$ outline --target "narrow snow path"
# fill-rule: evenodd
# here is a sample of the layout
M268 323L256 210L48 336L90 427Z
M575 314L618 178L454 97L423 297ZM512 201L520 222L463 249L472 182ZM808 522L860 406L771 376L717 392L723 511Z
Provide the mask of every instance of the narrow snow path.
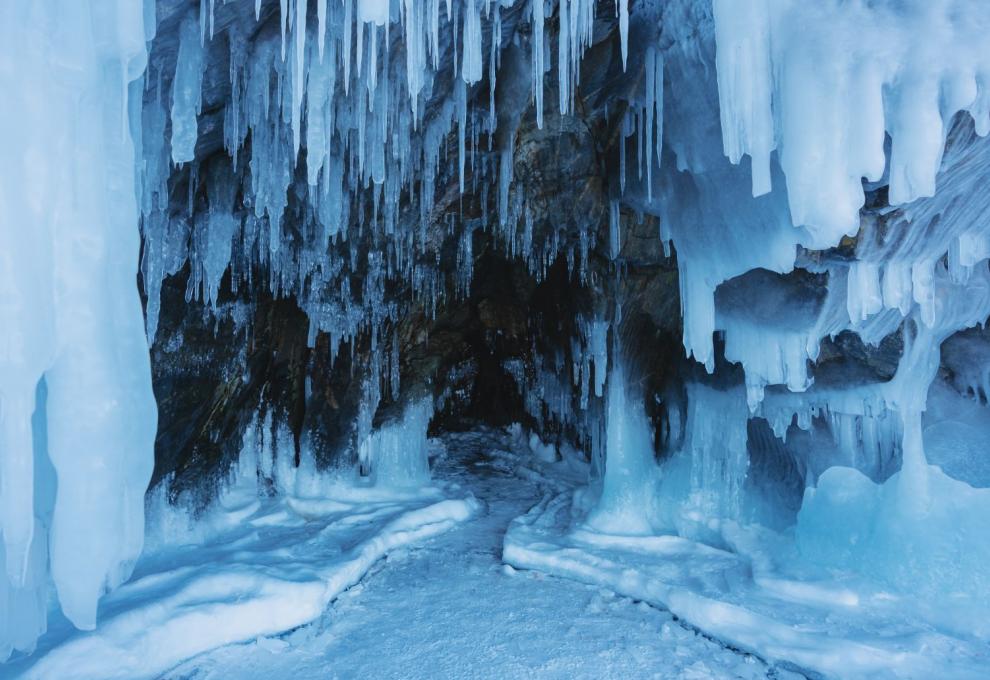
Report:
M515 572L501 563L502 540L509 523L539 502L548 487L562 484L535 472L536 463L511 452L504 434L491 432L446 436L447 452L433 471L437 479L458 484L487 505L487 512L435 539L388 555L362 582L339 597L320 620L285 635L217 649L183 664L165 677L175 680L374 678L745 678L783 677L786 673L770 670L758 659L726 648L679 624L669 613L590 586L531 572Z

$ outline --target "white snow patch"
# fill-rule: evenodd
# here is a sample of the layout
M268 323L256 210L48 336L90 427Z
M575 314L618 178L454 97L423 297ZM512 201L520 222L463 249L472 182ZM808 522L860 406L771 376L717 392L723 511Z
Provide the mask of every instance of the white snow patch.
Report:
M335 501L324 501L323 513L314 503L298 514L293 503L278 500L267 504L220 537L190 549L169 551L147 557L136 578L104 600L100 626L94 632L73 634L38 656L18 677L25 678L131 679L156 677L184 660L220 646L284 632L317 619L332 600L358 581L379 560L396 549L440 534L478 514L481 504L472 497L434 501L429 495L415 502L404 498Z

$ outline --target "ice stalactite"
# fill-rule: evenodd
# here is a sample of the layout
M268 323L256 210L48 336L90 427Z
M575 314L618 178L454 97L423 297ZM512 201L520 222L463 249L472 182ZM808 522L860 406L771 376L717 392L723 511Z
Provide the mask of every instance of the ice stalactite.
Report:
M864 196L860 178L879 181L885 168L884 134L891 136L889 171L891 205L935 194L935 181L950 120L960 110L970 111L983 131L989 126L986 85L990 59L982 39L990 20L981 3L957 0L922 3L881 2L865 4L774 2L759 1L743 10L737 2L715 2L714 11L718 49L718 78L726 154L736 163L744 153L752 156L754 196L770 190L770 152L778 148L786 180L794 224L807 226L820 241L833 242L855 231Z
M531 0L531 21L533 29L533 36L531 49L532 59L532 84L535 101L535 110L537 125L539 129L543 127L544 76L545 72L544 60L545 56L545 35L544 31L545 13L545 0Z
M79 628L94 628L99 597L128 577L143 542L143 497L151 473L156 416L141 308L135 281L139 244L135 190L135 142L140 140L142 76L153 25L145 25L145 7L139 2L93 0L74 3L7 3L0 11L0 82L6 94L0 117L0 145L4 150L4 176L0 188L0 232L4 297L0 346L0 513L5 565L0 584L0 657L6 658L13 648L29 652L45 627L47 586L53 581L63 613Z
M727 0L713 0L716 35L716 46L722 138L725 154L733 164L738 164L744 154L749 154L752 161L752 192L755 197L771 191L770 155L774 148L769 75L771 71L768 5L764 0L745 5Z
M188 162L194 159L198 130L197 118L201 107L201 92L204 64L204 47L195 13L191 13L182 21L179 38L180 42L173 85L171 104L171 156L174 163Z
M617 7L620 35L620 46L622 57L623 68L625 69L628 57L628 41L629 17L628 0L618 0Z

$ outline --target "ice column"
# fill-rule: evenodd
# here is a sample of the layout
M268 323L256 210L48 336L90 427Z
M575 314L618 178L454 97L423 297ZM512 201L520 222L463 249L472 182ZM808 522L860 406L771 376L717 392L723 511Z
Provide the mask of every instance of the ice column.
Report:
M429 423L433 415L433 406L431 398L423 398L407 406L401 420L389 423L374 431L360 446L360 459L370 461L375 485L383 487L410 487L428 484L430 478L427 435Z
M52 578L65 615L80 628L94 628L98 597L127 577L143 541L143 497L152 469L156 414L142 315L136 284L139 244L133 133L140 127L141 82L146 61L144 7L133 0L84 0L61 2L14 0L0 4L0 88L5 93L0 115L0 388L0 527L5 562L0 589L0 659L15 649L30 650L44 628L45 602L35 597ZM50 463L57 478L57 494L34 497L35 476Z
M597 506L588 516L587 523L591 528L605 533L621 535L649 535L654 532L650 519L654 501L657 470L654 460L651 426L641 405L629 400L624 371L617 359L608 379L606 427L606 462L601 495Z

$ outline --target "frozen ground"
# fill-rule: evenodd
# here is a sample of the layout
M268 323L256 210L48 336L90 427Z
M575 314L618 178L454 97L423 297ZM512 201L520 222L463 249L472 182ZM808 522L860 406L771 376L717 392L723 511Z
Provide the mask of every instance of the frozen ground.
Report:
M276 635L319 619L330 602L361 579L388 553L447 531L481 511L481 503L470 497L449 496L438 486L403 489L334 485L323 498L258 497L256 479L243 472L209 512L192 523L184 513L171 510L152 516L146 550L131 579L101 601L97 630L77 631L52 606L49 618L54 623L34 654L0 666L0 677L46 680L132 680L157 677L189 658L224 645Z
M722 550L676 536L610 536L574 528L570 493L562 493L539 505L512 524L506 541L505 560L512 565L615 589L619 593L668 608L685 621L735 647L756 652L762 658L829 678L915 679L950 678L978 680L988 677L990 654L986 642L970 636L948 612L922 611L914 600L843 573L812 578L763 566L765 545L749 531L736 527L722 529L729 535L735 531L740 543L733 546L738 552ZM982 622L976 622L971 632L975 634Z
M79 632L58 619L34 656L0 667L0 678L163 678L170 680L381 678L800 678L802 668L829 678L980 678L990 656L986 645L960 631L944 633L932 612L913 612L909 601L846 576L828 578L779 569L783 537L725 525L721 534L735 539L729 552L675 536L611 536L586 529L578 500L588 496L586 464L570 458L548 463L552 449L515 433L485 430L432 440L434 484L425 488L384 489L337 486L325 489L323 501L294 497L258 500L250 473L241 475L209 517L193 525L159 523L133 579L105 599L97 632ZM180 535L191 545L175 547Z
M434 477L460 486L463 496L470 492L486 505L486 512L439 537L390 553L362 582L339 597L318 621L281 636L263 637L249 643L223 647L181 665L166 676L170 680L366 678L744 678L787 677L787 672L772 670L754 656L735 652L678 623L668 612L597 587L504 566L501 559L504 532L513 519L525 513L549 491L561 489L580 472L557 462L554 479L537 471L548 468L534 457L507 451L524 447L497 432L446 436L446 452L434 470Z

